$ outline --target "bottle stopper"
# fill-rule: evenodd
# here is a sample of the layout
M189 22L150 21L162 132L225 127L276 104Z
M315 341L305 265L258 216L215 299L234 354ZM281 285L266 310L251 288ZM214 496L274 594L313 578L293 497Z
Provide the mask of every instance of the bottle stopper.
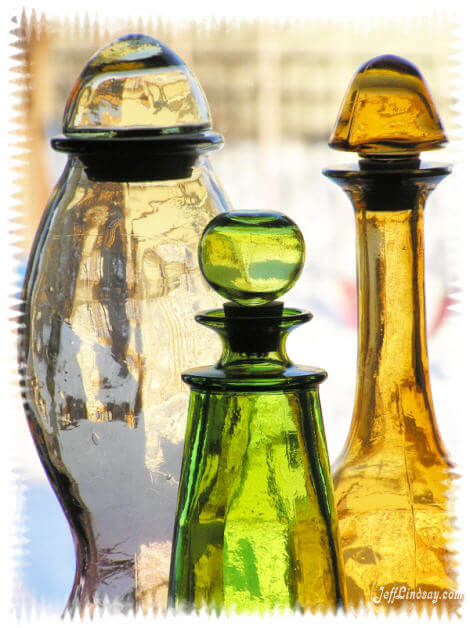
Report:
M219 215L208 224L202 235L199 246L199 264L204 277L216 292L231 301L251 309L255 306L262 306L270 303L277 299L291 288L297 280L304 265L305 251L304 239L299 228L290 218L279 212L259 212L239 211Z
M334 128L329 141L329 147L339 150L357 152L363 158L405 158L416 157L422 151L440 148L447 143L447 138L433 102L428 88L419 70L409 61L394 55L384 55L372 59L361 66L353 78L344 99Z
M107 136L143 133L157 135L177 135L199 129L209 129L211 125L209 109L205 96L196 78L181 59L162 43L151 37L140 34L131 34L119 38L102 48L88 61L71 92L64 112L63 131L67 137L83 134Z
M217 293L231 301L224 303L227 331L233 350L245 353L265 353L275 349L279 341L281 319L283 315L283 303L277 299L290 289L299 277L304 264L305 252L304 240L300 229L289 217L277 212L257 212L239 211L219 215L208 224L202 235L199 246L199 263L203 276Z
M52 139L52 145L56 150L79 156L85 167L88 177L94 180L132 181L168 180L189 177L195 162L200 155L221 148L223 138L213 131L208 103L196 78L182 60L171 50L154 38L141 34L130 34L112 41L91 57L78 78L68 98L63 119L63 135Z

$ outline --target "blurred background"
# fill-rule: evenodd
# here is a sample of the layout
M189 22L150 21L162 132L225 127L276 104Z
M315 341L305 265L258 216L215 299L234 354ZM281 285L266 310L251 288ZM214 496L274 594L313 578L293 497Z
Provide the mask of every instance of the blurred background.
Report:
M225 136L226 146L212 157L213 166L235 209L278 209L290 215L302 229L308 249L304 274L285 300L289 305L311 309L315 320L291 336L289 350L294 361L323 367L330 373L321 391L325 425L331 460L335 461L346 438L352 413L356 361L355 239L353 213L345 194L320 174L325 166L355 160L355 156L328 150L327 141L348 84L357 68L369 58L388 52L406 57L421 68L451 141L454 135L452 90L454 25L444 14L432 18L356 23L325 21L294 21L283 23L219 20L179 24L161 19L157 12L149 21L97 20L71 15L62 21L33 13L16 16L14 79L18 87L17 144L22 151L14 170L18 181L17 220L22 226L19 291L33 237L52 188L64 168L65 156L50 149L50 138L61 133L62 112L69 93L84 64L97 49L114 38L132 31L154 36L178 53L199 78L211 107L214 129ZM17 576L17 606L39 601L51 609L62 611L73 581L74 551L66 520L43 472L27 428L18 391L16 422L19 476L18 489L24 544ZM459 399L452 380L453 354L457 352L452 310L454 286L452 239L458 207L457 189L450 176L430 197L426 217L426 277L428 338L433 392L439 426L451 457L458 442ZM451 148L427 156L430 160L455 161L455 151Z

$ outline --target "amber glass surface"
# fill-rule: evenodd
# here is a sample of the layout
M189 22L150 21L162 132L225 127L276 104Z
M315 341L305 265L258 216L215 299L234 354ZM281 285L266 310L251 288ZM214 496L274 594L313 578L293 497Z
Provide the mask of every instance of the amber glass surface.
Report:
M429 380L425 325L423 249L423 208L427 194L449 170L442 167L393 172L385 168L326 172L344 188L353 201L356 213L359 332L356 396L351 429L342 454L333 467L336 498L348 601L352 607L372 606L376 611L404 606L409 609L454 609L458 603L443 598L456 589L455 561L452 550L452 508L450 491L454 474L440 437L435 418ZM392 605L387 599L394 587L403 594L403 598L396 597ZM423 601L422 592L438 601ZM421 599L405 598L419 593ZM396 202L396 210L391 209L391 203Z
M202 273L211 286L221 295L242 305L260 305L271 301L279 297L292 287L300 274L304 263L304 241L301 231L291 219L278 212L238 212L223 213L213 219L204 231L199 248L199 260Z
M371 605L376 611L393 608L453 610L457 603L445 598L456 590L455 561L452 550L452 467L439 435L431 397L426 339L424 285L423 212L426 197L451 170L448 166L419 163L418 155L421 150L438 147L446 138L421 75L410 63L397 57L386 56L374 59L360 68L347 94L330 145L347 150L357 150L365 157L358 167L325 170L326 174L344 189L352 201L356 214L359 333L356 393L352 424L343 452L334 466L334 481L349 604L354 607Z
M360 206L356 211L358 264L359 332L358 373L355 406L350 433L343 452L334 468L334 479L349 602L354 606L373 604L374 598L383 599L382 607L388 606L380 588L390 591L395 586L442 593L456 588L454 565L450 548L452 525L448 493L453 474L436 425L429 382L425 330L423 275L423 238L422 205L414 209L392 212L368 211ZM402 604L420 608L420 602L407 603L405 599Z
M400 153L418 153L422 151L441 147L447 140L427 86L418 69L407 60L391 55L383 55L367 62L359 68L346 94L329 143L332 148L348 151L359 152L362 156L393 155Z
M279 322L279 343L265 354L233 351L227 330L227 320L221 309L198 316L199 321L219 331L225 350L216 366L188 371L183 377L192 389L176 520L170 581L170 605L179 610L207 609L261 612L277 608L315 611L336 609L341 602L342 570L338 549L336 511L317 385L327 375L319 369L293 366L285 352L285 341L288 331L312 317L307 313L287 308ZM268 322L258 318L261 330Z
M77 81L70 95L64 114L64 134L69 135L89 133L104 135L126 131L150 131L154 134L177 134L187 131L189 127L209 127L211 121L208 106L203 92L194 76L180 58L160 42L150 37L139 34L131 34L115 40L96 53L88 62Z

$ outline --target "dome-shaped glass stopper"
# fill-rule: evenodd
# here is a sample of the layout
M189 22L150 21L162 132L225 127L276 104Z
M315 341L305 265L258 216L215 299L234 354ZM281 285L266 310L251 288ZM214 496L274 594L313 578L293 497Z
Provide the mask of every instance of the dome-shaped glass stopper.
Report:
M332 148L360 153L364 157L415 155L424 150L440 148L448 141L425 82L418 69L411 63L399 57L391 55L384 55L373 59L361 66L354 77L345 97L329 143Z
M98 51L88 62L77 81L69 97L64 114L63 133L68 136L83 134L110 136L120 133L148 133L154 135L163 135L185 133L195 128L199 130L211 128L211 121L207 101L197 80L180 58L157 40L141 34L131 34L115 40Z
M201 270L208 283L222 296L245 306L259 306L275 300L291 288L298 278L303 267L305 254L304 239L298 226L284 214L276 212L253 212L246 211L221 214L212 220L204 231L199 244L199 261Z

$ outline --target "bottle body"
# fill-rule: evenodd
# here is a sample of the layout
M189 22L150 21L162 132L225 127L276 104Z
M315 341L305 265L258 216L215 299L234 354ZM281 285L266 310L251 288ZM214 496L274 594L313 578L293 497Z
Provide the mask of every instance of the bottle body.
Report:
M208 219L228 207L206 160L196 163L186 179L130 182L96 181L88 177L79 158L71 157L47 208L29 262L24 289L24 323L20 339L20 363L25 410L41 460L69 522L77 551L77 569L68 609L101 604L106 595L119 611L143 605L158 607L166 602L172 525L188 395L180 380L180 371L202 354L211 359L211 349L201 332L194 333L194 311L215 301L198 274L196 243Z
M212 391L192 390L175 527L170 585L170 604L179 610L207 609L263 612L272 609L330 610L336 608L341 601L336 522L332 485L317 388L288 391L260 391L252 387L251 391Z
M424 605L422 592L441 598L439 604L450 607L454 603L443 600L443 592L456 591L455 564L451 548L452 534L452 507L449 494L454 473L437 428L430 387L426 341L424 290L423 211L426 195L437 181L430 182L432 170L391 176L397 198L380 192L382 173L349 173L350 181L341 180L341 184L352 197L356 215L359 326L358 367L354 412L349 435L342 454L333 468L340 534L349 604L356 607L364 605L379 609L403 606L420 609ZM394 587L400 593L390 602ZM403 188L409 193L398 197Z

